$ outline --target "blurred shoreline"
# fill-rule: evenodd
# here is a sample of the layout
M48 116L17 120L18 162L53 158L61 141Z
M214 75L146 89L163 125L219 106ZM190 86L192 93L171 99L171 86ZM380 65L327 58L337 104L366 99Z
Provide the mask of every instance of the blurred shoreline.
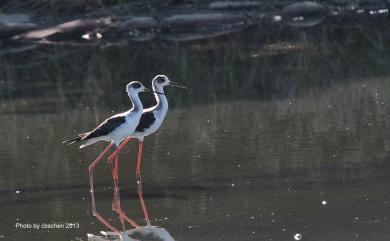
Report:
M105 1L101 0L93 1L67 1L63 0L49 1L29 0L31 1L6 1L1 4L0 21L0 55L27 51L41 45L95 46L106 47L114 45L123 45L133 42L166 41L181 42L212 39L221 36L228 36L232 34L243 34L246 29L251 28L272 33L280 29L287 28L298 31L315 28L322 24L333 24L335 27L364 22L369 22L387 19L389 15L388 4L382 1L356 1L352 3L347 3L340 1L322 1L318 2L302 1L281 1L277 2L267 1L192 1L188 0L164 1Z

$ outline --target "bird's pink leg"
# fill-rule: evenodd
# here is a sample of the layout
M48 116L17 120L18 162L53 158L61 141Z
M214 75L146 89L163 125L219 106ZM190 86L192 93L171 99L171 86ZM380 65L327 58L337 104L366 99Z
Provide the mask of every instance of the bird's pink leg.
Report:
M89 172L90 186L90 190L92 202L92 212L95 217L108 228L115 232L119 234L119 231L114 227L105 219L97 212L95 202L94 194L94 190L93 177L94 169L98 163L99 163L106 153L110 150L113 145L113 143L111 143L111 144L107 146L94 162L89 166Z
M112 207L115 212L117 212L120 218L123 228L124 224L123 220L125 220L131 225L135 228L139 226L136 222L131 219L125 214L121 208L120 200L119 183L119 153L122 148L130 141L130 138L127 138L115 151L109 158L109 164L113 159L115 160L112 173L114 182L114 187L113 202Z
M114 159L116 152L119 153L124 147L131 139L130 137L129 137L125 139L120 145L115 152L114 152L110 155L109 159Z
M115 192L115 167L113 162L114 162L116 150L113 152L114 153L110 155L108 159L108 165L110 169L111 174L114 182L114 192L112 206L112 210L115 210L115 204L116 200L115 197L116 199Z
M126 138L118 148L109 156L108 160L108 164L110 168L114 182L114 185L115 185L114 190L113 200L112 205L112 209L115 211L117 208L117 196L115 191L115 187L118 187L115 184L119 180L118 173L118 162L117 160L116 164L111 163L115 160L114 159L119 155L119 153L124 146L129 142L131 138Z
M114 167L113 178L114 186L113 201L112 205L112 209L119 214L120 221L122 226L123 230L126 230L125 227L124 219L120 213L118 213L118 209L120 205L119 186L119 179L118 175L119 163L119 152L118 148L117 148L114 153L115 153L114 160L115 158Z
M151 225L147 209L144 201L142 189L142 180L140 171L141 167L142 152L143 146L143 142L141 141L139 141L138 155L137 166L136 174L137 180L137 189L138 197L139 197L142 208L144 214L145 220L148 226L150 226Z
M121 144L109 157L108 160L108 164L110 168L112 175L112 176L114 180L114 184L119 179L118 174L118 165L119 164L115 165L112 163L117 155L119 155L119 153L123 148L130 140L132 138L128 137ZM117 207L116 208L117 199L117 195L115 195L115 188L114 191L112 206L112 209L115 211Z

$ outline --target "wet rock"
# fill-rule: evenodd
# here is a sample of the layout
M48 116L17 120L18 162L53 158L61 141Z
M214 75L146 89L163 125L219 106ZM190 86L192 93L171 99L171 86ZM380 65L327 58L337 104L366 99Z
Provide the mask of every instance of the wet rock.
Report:
M209 13L203 14L186 14L176 15L163 19L160 25L160 34L163 39L178 41L184 41L208 38L227 34L239 31L248 26L250 22L246 16L235 14Z
M154 17L122 17L91 19L80 19L67 22L54 26L39 29L20 34L13 39L25 42L50 43L64 43L73 44L77 43L84 44L94 44L100 41L109 41L113 42L128 41L144 41L153 39L156 35L157 31L158 23Z
M29 16L24 14L0 14L0 39L6 39L23 32L32 30L37 28L38 26L37 24L32 22Z
M308 27L316 25L323 21L329 14L329 11L322 5L314 2L306 1L305 2L301 2L288 5L281 11L280 20L287 24L291 26L300 27Z

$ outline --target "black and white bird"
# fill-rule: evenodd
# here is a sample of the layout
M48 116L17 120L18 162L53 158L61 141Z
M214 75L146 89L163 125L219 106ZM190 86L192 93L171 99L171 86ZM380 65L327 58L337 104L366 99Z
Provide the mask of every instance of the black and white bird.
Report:
M136 129L139 123L141 117L143 113L143 106L138 94L143 91L147 91L149 90L140 83L141 82L134 81L127 85L126 89L133 106L131 109L125 112L117 114L108 118L93 130L88 132L79 134L77 137L64 141L63 143L71 144L76 143L82 141L86 142L79 147L82 148L95 143L100 140L107 141L119 146L121 142L133 133Z
M129 142L131 138L137 138L139 141L138 152L137 167L136 172L138 188L137 188L142 207L147 224L150 225L150 221L144 201L142 194L141 173L140 174L141 164L143 143L144 137L152 134L158 130L163 122L165 118L166 114L168 110L168 101L165 95L164 90L164 86L173 86L186 89L186 87L172 81L168 77L164 75L158 75L153 78L152 83L152 87L155 97L157 104L154 106L143 110L143 112L138 125L133 133L119 146L118 150L120 150Z
M159 129L165 118L166 114L168 110L168 101L164 93L164 87L168 85L186 89L186 87L172 81L168 77L164 75L158 75L153 78L152 83L152 88L155 93L154 93L157 104L154 106L143 110L143 112L139 123L134 132L132 136L138 139L142 144L144 137L145 137L155 132Z
M150 91L139 82L133 81L127 85L126 90L133 106L131 109L125 112L117 114L107 119L93 130L85 133L80 134L76 137L65 141L63 143L71 144L83 141L86 141L79 147L82 148L102 140L110 142L108 146L89 167L89 173L91 192L93 214L105 225L112 230L119 232L115 228L104 219L96 210L94 197L93 180L93 174L95 166L99 163L104 156L111 148L114 144L116 147L116 151L109 157L109 162L114 180L115 187L114 196L114 201L119 202L112 206L120 215L123 226L123 218L127 219L133 226L137 226L137 224L131 220L120 210L118 186L118 161L119 146L122 141L133 134L139 124L140 119L143 114L143 106L138 93L145 91ZM111 163L115 158L115 168Z

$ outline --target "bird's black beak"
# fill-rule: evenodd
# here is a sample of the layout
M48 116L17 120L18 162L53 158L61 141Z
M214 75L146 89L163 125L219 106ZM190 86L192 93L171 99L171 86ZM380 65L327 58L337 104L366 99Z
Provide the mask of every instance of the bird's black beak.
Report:
M145 87L144 86L143 92L150 92L151 90Z
M184 88L182 89L186 89L188 88L184 86L172 81L171 82L170 80L169 85L171 85L175 87Z

